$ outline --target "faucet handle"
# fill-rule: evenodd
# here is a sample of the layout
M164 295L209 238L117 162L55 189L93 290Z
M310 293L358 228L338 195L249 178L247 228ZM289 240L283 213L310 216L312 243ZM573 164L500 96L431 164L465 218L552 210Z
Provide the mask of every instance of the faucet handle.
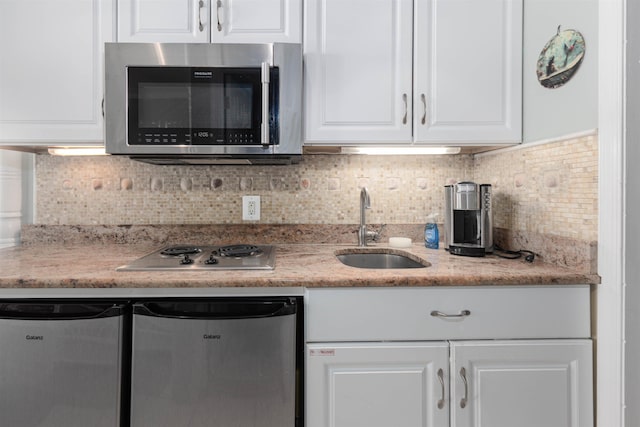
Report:
M377 242L379 242L383 231L386 226L386 224L381 224L381 225L378 231L371 231L371 237L372 241Z

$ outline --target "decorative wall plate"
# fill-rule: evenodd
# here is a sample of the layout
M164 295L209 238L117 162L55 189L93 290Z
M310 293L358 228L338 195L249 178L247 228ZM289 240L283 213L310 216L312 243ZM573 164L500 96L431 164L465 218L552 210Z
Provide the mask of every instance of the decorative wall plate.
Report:
M537 76L541 85L548 88L556 88L561 86L570 80L578 69L583 59L585 52L585 42L581 33L575 30L568 30L560 31L560 26L558 26L557 34L546 44L540 54L537 64Z

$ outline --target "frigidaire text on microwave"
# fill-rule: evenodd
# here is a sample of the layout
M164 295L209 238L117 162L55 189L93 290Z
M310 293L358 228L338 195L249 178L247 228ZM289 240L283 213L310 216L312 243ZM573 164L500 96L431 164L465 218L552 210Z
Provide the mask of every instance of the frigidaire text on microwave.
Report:
M106 43L105 50L105 145L108 154L127 155L134 159L157 164L284 164L298 162L302 152L301 108L302 100L302 50L299 44L216 44Z

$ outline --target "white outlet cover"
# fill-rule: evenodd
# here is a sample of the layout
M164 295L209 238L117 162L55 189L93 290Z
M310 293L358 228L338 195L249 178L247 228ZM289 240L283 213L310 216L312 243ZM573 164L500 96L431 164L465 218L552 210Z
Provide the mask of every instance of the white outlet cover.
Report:
M243 196L242 201L242 220L260 220L260 196Z

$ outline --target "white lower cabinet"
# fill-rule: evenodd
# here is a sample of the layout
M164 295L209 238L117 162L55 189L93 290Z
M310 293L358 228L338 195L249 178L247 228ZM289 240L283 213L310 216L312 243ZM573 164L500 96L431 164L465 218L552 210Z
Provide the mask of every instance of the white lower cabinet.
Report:
M443 342L427 343L341 343L309 344L307 348L306 427L380 427L397 426L412 427L447 426L449 421L448 404L449 385L445 381L449 354L448 343Z
M450 403L451 411L451 427L593 427L592 340L565 340L463 341L451 343L451 365L450 369L451 393Z
M589 322L589 286L510 287L481 287L381 289L312 289L308 291L306 313L306 427L312 427L514 427L593 427L593 366ZM540 298L529 297L531 311L511 319L508 307L520 304L522 297L520 292L538 294ZM532 313L542 318L539 334L534 333L534 328L520 328L523 323L535 322ZM450 340L441 338L447 330L457 336ZM491 332L499 332L500 339L490 339ZM407 334L408 320L413 321L413 330ZM486 293L490 298L477 298L476 293ZM395 340L392 333L395 325L399 339ZM484 329L472 324L477 321L485 324ZM552 329L555 322L562 336ZM359 329L365 339L356 339Z

